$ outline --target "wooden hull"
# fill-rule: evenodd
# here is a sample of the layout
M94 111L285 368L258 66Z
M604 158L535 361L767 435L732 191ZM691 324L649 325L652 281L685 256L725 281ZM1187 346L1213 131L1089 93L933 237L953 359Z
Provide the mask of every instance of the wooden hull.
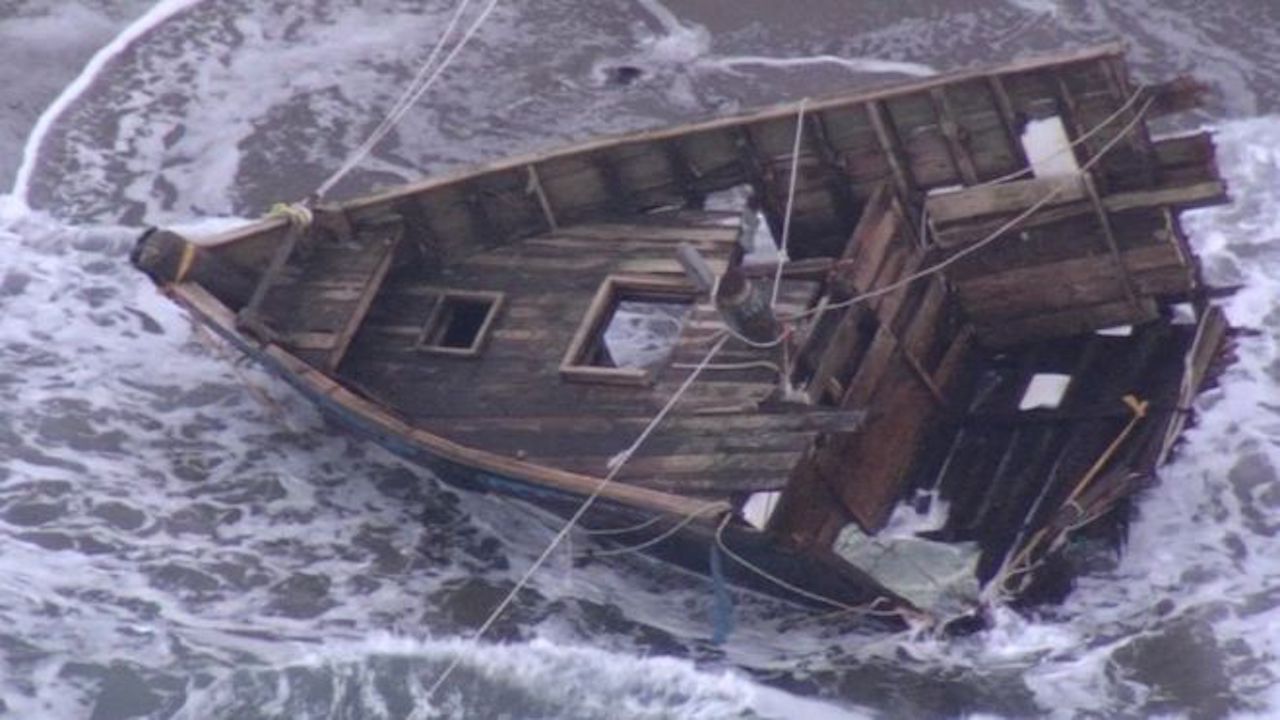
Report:
M871 610L865 616L879 629L901 629L926 616L910 603L849 564L833 556L799 552L742 523L729 524L717 533L717 524L698 518L667 536L667 531L688 518L670 514L665 521L634 532L620 534L601 544L607 547L647 545L641 553L711 579L711 553L724 546L750 564L751 568L726 557L721 564L724 579L731 585L830 613L855 608ZM524 501L563 519L572 516L587 498L587 494L548 486L514 473L507 473L446 458L345 402L297 370L300 363L283 355L279 348L266 347L226 323L228 317L190 287L172 287L169 294L204 325L307 398L330 420L354 435L370 441L423 468L444 483L470 492L491 493ZM589 531L634 527L654 519L655 510L612 499L599 497L578 524ZM776 580L799 589L796 593ZM766 580L761 570L776 578Z
M1176 440L1196 393L1210 381L1228 330L1177 217L1183 209L1227 202L1208 133L1151 138L1145 120L1193 107L1201 87L1184 79L1134 86L1116 44L884 89L599 141L470 170L284 218L272 218L196 243L164 230L143 237L133 260L200 320L299 389L333 420L458 486L519 498L567 519L594 497L580 522L588 531L647 525L611 539L704 575L716 548L730 582L824 609L867 612L893 625L921 615L906 598L834 551L844 538L880 534L909 502L946 502L952 512L931 539L980 546L977 574L991 602L1050 596L1047 586L1069 584L1068 540L1089 533L1116 543L1129 499L1150 483ZM621 360L607 335L630 304L673 323L656 361ZM757 217L775 232L789 226L788 258L762 270L744 260ZM1057 129L1073 170L1047 170L1031 125ZM746 508L759 493L779 494L762 532L745 522ZM745 188L751 197L730 213L707 196ZM1025 402L1045 376L1061 390L1047 405ZM1174 322L1181 303L1191 307L1191 324Z

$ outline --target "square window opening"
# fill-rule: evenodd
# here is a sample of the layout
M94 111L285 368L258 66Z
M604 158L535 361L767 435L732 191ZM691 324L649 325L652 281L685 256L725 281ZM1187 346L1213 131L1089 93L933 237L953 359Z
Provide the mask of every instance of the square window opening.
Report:
M498 293L444 291L439 294L418 338L417 347L423 351L442 354L474 356L479 354L501 303L502 295Z
M561 372L565 379L624 384L647 384L667 363L677 344L685 322L692 310L697 293L682 282L668 282L664 279L638 279L610 278L601 286L562 363Z

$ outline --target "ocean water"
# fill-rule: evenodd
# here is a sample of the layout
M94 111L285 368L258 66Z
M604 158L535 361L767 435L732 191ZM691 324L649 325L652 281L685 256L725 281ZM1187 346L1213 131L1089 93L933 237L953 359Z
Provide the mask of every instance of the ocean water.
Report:
M1215 87L1208 107L1186 124L1213 127L1235 204L1185 216L1212 281L1245 287L1225 304L1233 323L1257 331L1237 339L1237 362L1199 403L1199 420L1134 521L1127 553L1087 574L1066 604L1024 616L1002 611L993 630L958 641L864 634L757 596L735 596L736 629L723 646L712 643L714 594L706 582L638 557L587 560L583 536L560 548L486 638L469 636L551 538L559 524L512 502L451 491L378 449L331 429L295 394L199 331L127 264L127 253L142 224L217 223L258 215L276 201L300 199L320 184L377 123L441 34L456 6L445 2L0 0L0 188L0 324L0 718L490 718L1271 717L1280 715L1280 349L1280 8L1270 0L1209 4L1147 0L907 0L855 8L839 0L714 3L602 0L503 2L394 134L334 191L343 195L537 147L1046 50L1123 37L1139 72L1155 79L1192 71ZM437 694L427 690L455 659L459 668Z

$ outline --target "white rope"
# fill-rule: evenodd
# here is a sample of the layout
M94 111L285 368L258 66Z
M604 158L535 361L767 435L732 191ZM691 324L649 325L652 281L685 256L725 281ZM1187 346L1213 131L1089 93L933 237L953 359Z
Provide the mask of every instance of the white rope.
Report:
M783 220L782 235L780 243L770 306L776 308L782 280L783 269L789 258L788 251L790 230L798 175L799 157L803 133L804 121L808 98L803 98L799 104L797 115L797 122L791 162L791 170L786 208Z
M701 516L705 515L708 511L722 506L721 501L714 501L706 504L685 515L679 522L658 535L637 544L623 547L589 551L585 553L590 557L611 557L640 552L658 544L672 536Z
M320 185L315 195L322 198L344 177L355 168L402 119L417 101L425 94L477 32L498 4L499 0L492 0L472 23L458 42L426 79L421 80L438 56L471 0L461 0L449 24L431 53L422 65L410 86L375 130L356 150L341 167Z
M663 519L663 515L659 514L651 517L644 521L628 526L608 528L579 528L580 533L590 536L607 536L629 534L643 530L657 523Z
M1071 142L1045 157L1045 161L1054 159L1067 152L1073 151L1079 145L1087 141L1119 117L1133 105L1147 88L1145 84L1138 86L1125 102L1116 110L1089 130ZM1028 166L978 184L972 187L984 187L1005 182L1033 172L1033 167Z
M624 465L663 421L707 365L727 342L725 337L713 346L696 369L687 377L631 445L618 456L620 460L612 463L608 474L600 480L592 491L530 567L526 571L484 622L470 637L471 642L478 640L487 632L558 546L567 536L607 486L611 484ZM462 655L458 653L426 692L429 700L448 678L461 662Z
M891 610L877 610L875 606L885 602L893 602L882 595L864 606L854 606L804 589L775 576L748 561L730 549L724 541L722 533L734 516L726 513L716 530L715 541L718 547L733 560L747 569L774 584L795 594L808 599L831 606L845 612L882 617L903 616L907 613L905 609L895 608Z
M706 367L706 370L719 371L739 371L755 369L765 369L780 374L782 373L782 369L778 364L765 360L759 360L757 361L749 361L729 363L714 363ZM688 369L696 366L695 364L687 363L672 363L670 367L681 369Z

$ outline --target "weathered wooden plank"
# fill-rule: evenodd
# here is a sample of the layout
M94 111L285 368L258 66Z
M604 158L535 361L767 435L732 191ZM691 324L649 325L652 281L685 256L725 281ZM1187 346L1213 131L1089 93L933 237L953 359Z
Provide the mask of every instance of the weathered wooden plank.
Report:
M1152 298L1143 297L1136 306L1126 300L1076 307L1056 312L1050 312L1019 319L1005 321L995 325L975 324L974 328L978 338L986 347L999 348L1049 338L1070 336L1102 328L1147 322L1159 316L1158 307Z
M945 87L931 89L930 93L939 122L940 129L950 149L954 163L966 185L975 185L980 181L974 161L964 140L961 136L961 127L957 121Z
M1080 178L1076 176L1032 178L929 195L925 204L929 217L935 225L940 226L959 221L972 220L995 214L1015 214L1025 210L1038 203L1045 202L1042 207L1049 207L1087 200L1087 193ZM946 235L940 235L939 242L946 242Z
M1094 178L1089 175L1084 175L1083 179L1090 200L1097 214L1100 225L1118 277L1124 288L1127 300L1136 306L1138 302L1137 290L1133 280L1121 256L1119 245L1111 225L1109 212L1101 200Z
M985 76L1003 124L1007 143L1020 168L1029 168L1030 164L1021 141L1023 129L1022 123L1014 109L1004 82L1000 74L993 74Z
M1100 255L1011 270L1004 273L974 278L957 284L957 293L970 315L979 321L1001 319L1043 311L1095 304L1124 296L1124 291L1116 281L1112 257ZM1190 289L1188 273L1175 246L1169 244L1130 250L1121 254L1123 265L1133 278L1135 292L1144 295L1179 293Z
M882 528L894 506L903 494L906 476L926 427L936 410L930 391L922 384L904 362L894 363L877 383L876 406L879 412L862 431L853 436L840 454L829 456L821 466L829 481L838 489L846 507L865 530L874 532Z
M268 295L305 232L301 228L290 226L289 230L271 256L270 262L258 280L250 299L240 311L237 326L257 334L262 331L271 332L271 328L264 319L261 312L262 306Z
M869 120L886 161L891 169L894 183L900 198L903 202L909 201L914 195L915 184L902 160L904 153L883 102L876 100L865 104Z
M391 267L403 237L403 225L398 219L374 230L362 233L361 239L371 247L363 251L361 255L371 255L377 258L375 267L367 278L360 295L349 308L348 315L336 330L333 345L325 357L324 368L331 372L336 370L343 360L356 333L369 311Z
M561 226L551 237L585 238L602 241L611 240L689 242L704 241L729 244L736 243L739 231L737 227L671 227L655 224L591 223Z

